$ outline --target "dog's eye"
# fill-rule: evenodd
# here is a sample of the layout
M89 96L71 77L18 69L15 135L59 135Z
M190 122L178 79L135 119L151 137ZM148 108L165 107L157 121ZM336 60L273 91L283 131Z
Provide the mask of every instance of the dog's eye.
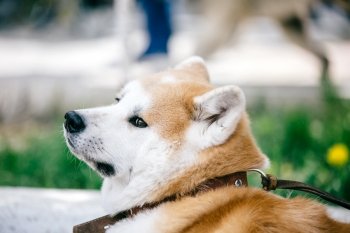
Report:
M147 123L141 118L137 116L134 116L129 119L129 123L130 123L136 127L140 128L144 128L148 127Z
M116 97L115 100L117 104L120 100L120 98Z

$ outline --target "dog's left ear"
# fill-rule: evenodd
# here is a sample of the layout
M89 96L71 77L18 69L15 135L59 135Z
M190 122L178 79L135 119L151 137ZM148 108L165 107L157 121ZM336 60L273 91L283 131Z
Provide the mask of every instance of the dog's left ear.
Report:
M189 136L201 145L202 149L207 148L211 146L223 144L235 130L237 125L240 120L245 109L245 98L241 89L236 86L225 86L210 91L200 96L194 97L194 127L191 128Z

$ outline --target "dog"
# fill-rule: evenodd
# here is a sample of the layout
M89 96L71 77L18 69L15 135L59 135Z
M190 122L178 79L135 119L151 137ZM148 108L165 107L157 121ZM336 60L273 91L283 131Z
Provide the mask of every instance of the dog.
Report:
M140 79L132 81L125 85L117 95L115 103L109 106L71 111L65 114L64 133L68 147L76 157L85 162L103 177L102 193L103 205L111 215L137 207L152 205L129 218L119 221L107 229L107 233L140 232L148 233L235 232L313 232L350 232L350 224L338 222L328 217L325 207L314 201L303 198L286 199L257 188L224 185L215 189L203 190L191 195L186 195L207 180L248 169L263 169L269 165L269 160L261 151L257 145L250 129L248 116L245 110L245 96L240 88L233 85L214 88L209 82L209 74L202 57L191 57L171 69ZM176 195L170 202L167 198Z
M350 5L349 1L341 0L295 0L291 1L269 0L219 0L215 1L209 0L200 0L198 3L206 20L206 27L196 49L195 53L205 57L210 55L219 47L227 42L232 36L240 24L247 19L258 16L268 17L274 21L288 39L299 46L313 54L319 61L321 65L321 71L320 73L321 81L329 78L329 61L325 49L321 44L310 39L307 28L310 16L317 4L324 4L331 8L341 12L345 15L350 15Z

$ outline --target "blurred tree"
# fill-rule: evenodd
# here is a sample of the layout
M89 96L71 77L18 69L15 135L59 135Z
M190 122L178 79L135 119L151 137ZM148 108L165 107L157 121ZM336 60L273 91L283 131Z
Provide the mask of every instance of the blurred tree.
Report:
M42 28L48 25L55 20L57 20L59 25L64 26L71 23L77 13L80 9L91 10L102 7L109 7L113 5L113 0L0 0L0 28L8 28L20 25L27 24L31 25L35 28Z

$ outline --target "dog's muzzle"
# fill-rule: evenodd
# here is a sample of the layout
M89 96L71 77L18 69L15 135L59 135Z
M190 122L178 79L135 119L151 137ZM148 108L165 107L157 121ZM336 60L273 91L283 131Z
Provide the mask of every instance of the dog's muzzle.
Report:
M64 127L68 134L66 137L68 143L71 147L72 152L77 155L78 154L79 154L84 157L82 158L78 156L78 157L86 162L103 176L107 177L110 176L115 175L116 171L113 165L109 163L103 161L99 161L94 159L89 156L85 155L82 153L82 149L77 149L76 146L76 139L78 135L75 135L82 132L83 132L86 127L83 116L79 115L76 111L70 111L65 114L65 118Z
M64 116L66 120L65 121L64 126L68 133L78 133L82 131L86 128L86 126L82 117L74 111L69 111Z

